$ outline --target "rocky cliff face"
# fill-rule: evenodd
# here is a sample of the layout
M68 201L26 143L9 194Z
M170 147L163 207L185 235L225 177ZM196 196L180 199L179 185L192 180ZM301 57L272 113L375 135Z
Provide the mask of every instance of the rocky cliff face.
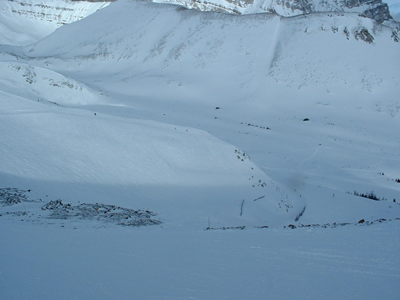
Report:
M77 21L93 13L99 9L104 7L110 4L106 1L98 2L59 0L48 0L44 1L36 0L2 0L0 3L0 14L4 16L21 17L37 21L43 21L51 23L57 27Z
M152 0L153 2L177 4L189 8L197 9L203 11L217 11L238 14L246 14L266 12L272 12L287 17L318 12L354 12L362 14L381 23L392 19L390 14L388 5L380 0ZM117 0L23 0L3 0L0 4L0 14L7 15L17 15L32 19L41 20L53 23L59 26L79 20L91 14L97 10L108 5L109 3Z
M18 45L27 45L35 42L43 38L61 26L82 19L117 0L1 0L0 5L0 44L6 44L18 42ZM389 26L397 30L400 28L400 23L394 21L390 14L388 5L380 0L148 0L155 2L177 4L189 8L205 11L215 11L236 14L274 13L281 16L288 17L321 12L357 13L371 19Z
M287 17L319 12L348 12L359 13L380 23L392 19L389 10L388 5L380 0L153 0L154 2L171 3L178 4L190 8L206 11L218 11L239 14L245 14L265 12L272 12Z
M105 1L99 2L77 1L63 0L0 0L0 44L9 44L22 46L31 44L40 40L56 30L60 26L74 22L84 18L101 8L106 6L110 3Z
M363 14L368 17L375 20L379 23L383 23L385 21L392 19L392 17L389 12L389 8L387 4L385 3L380 3L373 7L364 11Z

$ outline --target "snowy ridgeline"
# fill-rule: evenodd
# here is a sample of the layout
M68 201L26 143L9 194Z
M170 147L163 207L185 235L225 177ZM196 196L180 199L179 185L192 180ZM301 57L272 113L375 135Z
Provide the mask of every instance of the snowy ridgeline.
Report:
M48 0L44 1L32 0L23 0L19 1L5 0L0 2L0 44L27 45L37 41L43 38L61 26L67 24L80 20L84 18L98 10L107 6L110 2L95 2L81 1L59 0Z
M354 13L360 13L380 23L392 19L387 3L380 1L370 1L366 0L356 1L340 1L304 0L306 1L290 0L285 1L277 0L214 0L210 1L198 0L156 0L152 2L178 4L188 8L197 9L203 11L214 11L237 14L273 13L277 14L284 17L290 17L313 13L327 12Z
M341 91L341 87L358 88L371 92L383 88L386 84L397 88L399 31L379 25L367 18L360 17L356 14L315 14L293 18L282 18L266 14L239 16L183 10L175 6L138 2L118 1L81 22L60 28L57 33L26 49L24 55L37 59L34 64L69 75L77 80L100 86L104 80L108 90L128 95L134 93L143 97L179 99L198 98L211 103L234 98L260 98L262 94L272 97L280 96L281 91L275 92L283 85L292 89L302 90L315 87L325 91ZM111 24L101 20L112 18L116 13L120 17ZM224 78L216 86L214 78ZM396 110L396 103L390 103L391 109ZM228 89L237 91L230 95ZM360 57L355 53L364 53ZM133 15L136 21L131 22ZM4 53L9 51L4 47Z
M13 1L9 0L0 2L0 44L28 45L43 38L61 26L78 21L109 5L111 1L83 1L61 0L49 0L45 1L33 0ZM177 4L187 8L191 8L203 11L214 11L237 14L273 13L285 17L290 17L314 13L325 13L329 12L340 13L357 13L394 28L399 27L398 23L393 23L393 18L398 21L399 7L400 3L396 0L391 0L387 3L380 1L321 1L317 0L299 1L295 0L287 1L264 0L248 1L235 1L215 0L211 1L193 0L157 0L152 2Z
M174 91L174 97L184 97L201 92L202 85L206 85L209 92L207 98L217 95L235 87L241 93L260 89L259 84L266 87L260 91L272 94L276 88L265 81L272 79L287 86L301 89L308 86L336 88L337 84L347 84L369 90L381 86L383 81L395 81L398 63L399 31L378 25L371 19L360 17L356 14L314 14L292 18L282 18L269 14L239 16L183 10L175 6L140 2L118 1L81 22L60 28L57 33L26 49L24 55L42 60L35 62L45 68L61 71L65 74L77 71L84 81L102 81L105 73L111 76L113 83L119 93L129 83L129 89L144 94L160 92L164 96L166 88L185 91ZM101 20L117 15L120 17L110 24ZM145 81L162 86L156 90L150 88ZM219 85L213 84L215 74L222 79ZM363 56L354 59L354 54L363 52ZM68 63L63 63L59 60L72 60ZM133 15L136 21L131 22Z
M6 0L1 2L0 7L1 16L7 16L11 19L17 20L28 19L35 22L54 23L57 27L77 21L82 19L93 13L99 9L106 7L110 1L88 1L54 0L38 1L40 0L22 0L20 1Z
M68 78L60 74L44 68L37 67L27 64L16 62L0 62L0 67L7 75L2 77L0 84L0 90L3 92L14 94L24 98L56 105L92 104L98 102L99 98L93 90L82 83L78 82L72 78ZM54 95L57 95L55 99Z

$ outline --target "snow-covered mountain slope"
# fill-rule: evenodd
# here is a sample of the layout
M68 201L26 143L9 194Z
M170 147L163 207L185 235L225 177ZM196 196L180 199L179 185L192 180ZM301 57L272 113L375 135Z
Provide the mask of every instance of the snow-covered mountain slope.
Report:
M97 93L89 88L84 84L78 82L71 78L67 78L62 75L52 71L38 67L16 62L0 62L0 67L3 71L0 80L0 90L4 92L28 99L41 102L46 102L58 105L91 104L98 103L99 99Z
M388 5L380 0L365 0L347 1L343 0L339 1L313 0L308 0L304 1L294 0L283 1L279 0L215 0L210 1L198 0L156 0L153 2L178 4L188 8L192 8L204 11L215 11L232 13L237 14L252 14L257 13L270 12L287 17L320 12L349 12L362 14L381 23L392 18L389 12Z
M107 104L84 107L104 114L146 119L204 130L244 151L293 197L292 204L299 214L306 200L306 210L302 218L303 222L347 221L361 218L367 214L370 218L391 216L398 209L389 202L398 197L399 186L395 181L399 167L398 132L386 130L397 127L399 118L399 47L397 31L355 14L315 14L293 18L284 18L269 14L239 16L189 10L178 7L138 1L118 1L80 21L61 28L36 44L22 49L2 46L4 59L15 59L15 55L26 64L62 74L108 96ZM371 202L353 195L354 191L361 194L373 191L388 201ZM119 18L110 23L102 21L118 14ZM354 205L358 210L342 210Z
M34 45L19 48L20 35L11 36L8 45L0 45L0 255L0 299L157 299L396 299L399 290L400 164L400 69L398 32L355 13L324 13L285 18L272 14L236 15L185 9L179 6L137 1L119 0L83 19L60 28Z
M99 11L95 18L88 18L79 23L62 28L56 33L27 49L26 56L40 59L47 64L55 64L54 68L68 72L78 72L84 76L118 75L117 83L123 85L130 80L132 84L157 76L162 86L157 91L145 89L149 94L166 89L176 89L175 85L163 84L174 79L186 81L185 85L199 86L201 79L208 88L225 90L227 86L242 86L244 81L249 84L271 80L288 83L291 79L283 78L297 76L295 89L311 83L327 87L336 85L337 81L353 83L358 87L379 86L383 79L395 80L398 62L399 32L379 25L372 20L353 14L315 14L293 18L283 18L268 14L262 14L236 17L231 15L210 13L198 13L171 6L160 6L149 3L120 1L107 10ZM216 85L212 84L213 77L203 75L216 73L227 79ZM120 18L111 24L100 21L118 13ZM184 73L188 73L200 79L189 83ZM363 55L353 59L353 54L362 51ZM239 88L240 93L248 93L249 89ZM131 14L135 14L136 22L130 22ZM67 63L56 63L63 60L72 60ZM145 87L138 84L137 89ZM99 28L94 33L93 27Z
M4 0L0 2L0 44L27 45L37 41L46 36L61 26L67 24L77 21L108 5L108 1L96 2L61 0Z
M206 225L209 217L215 226L279 224L293 220L305 205L294 197L289 198L269 177L250 161L246 153L235 147L219 140L204 131L154 122L140 121L68 109L63 107L90 104L105 105L106 99L84 85L45 69L14 63L0 63L3 71L0 78L1 120L0 163L2 167L0 177L2 186L28 186L32 189L74 203L81 202L110 202L127 207L148 208L158 213L167 226L174 224L197 227Z

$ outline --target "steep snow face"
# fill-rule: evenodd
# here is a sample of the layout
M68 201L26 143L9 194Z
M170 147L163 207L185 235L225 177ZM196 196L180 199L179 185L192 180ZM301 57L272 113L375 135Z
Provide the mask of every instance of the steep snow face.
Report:
M39 59L54 68L66 73L78 71L78 75L89 80L104 80L104 74L108 74L118 90L128 87L143 96L161 96L175 91L174 97L185 99L193 89L208 89L207 99L218 98L234 89L244 97L258 97L265 92L270 94L278 88L272 82L280 82L290 87L299 89L309 86L323 87L327 90L337 88L337 84L354 85L370 92L384 83L396 85L399 39L397 31L378 25L370 19L353 14L315 14L293 18L283 18L270 14L238 16L208 12L198 13L173 6L159 6L151 3L117 1L106 10L99 11L94 18L88 17L80 23L61 28L57 33L26 49L26 56ZM111 24L101 21L116 14L120 16ZM225 78L217 85L213 84L213 74L218 74L219 78ZM149 83L157 83L158 89L150 88ZM135 22L130 21L135 14ZM190 98L196 98L193 93Z
M5 0L0 2L0 44L4 44L25 45L30 44L46 36L62 25L68 24L79 20L110 4L106 1L100 2L72 1L68 0L48 0L44 1L40 0Z
M277 13L278 15L287 17L318 12L352 12L361 13L375 20L380 23L387 20L391 19L388 7L388 5L380 0L370 1L372 0L350 1L345 1L305 0L307 1L291 0L286 1L278 0L215 0L211 1L195 0L156 0L153 2L178 4L188 8L192 8L204 11L217 11L238 14L248 14L266 12L270 12Z
M217 139L204 131L154 122L112 117L98 113L68 109L54 103L43 103L31 97L25 98L18 95L18 80L13 94L10 90L0 92L2 106L0 110L1 120L0 163L2 167L0 175L2 186L16 186L29 187L42 195L50 195L52 200L60 198L69 203L106 203L132 208L149 209L156 212L167 226L206 227L207 218L211 218L214 226L263 225L275 225L288 223L296 217L304 204L287 195L239 149ZM84 101L85 92L79 98Z

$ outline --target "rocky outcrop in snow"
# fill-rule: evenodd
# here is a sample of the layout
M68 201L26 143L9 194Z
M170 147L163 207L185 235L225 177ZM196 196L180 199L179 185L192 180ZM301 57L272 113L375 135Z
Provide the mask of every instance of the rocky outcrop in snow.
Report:
M80 20L100 9L110 4L104 1L100 2L96 2L61 0L4 0L0 2L0 44L24 45L28 45L38 41L51 33L61 26L67 24Z
M5 0L0 2L0 12L2 15L17 16L22 16L29 19L39 20L53 23L59 26L77 21L93 13L99 9L109 5L108 1L96 2L61 0L49 0L45 1L35 0Z
M210 0L154 0L154 2L178 4L190 8L206 11L217 11L238 14L246 14L266 12L272 12L282 16L288 17L318 12L353 12L362 14L369 18L373 19L379 23L392 19L389 10L388 5L380 0L342 0L338 1L334 0L329 1L321 0Z

